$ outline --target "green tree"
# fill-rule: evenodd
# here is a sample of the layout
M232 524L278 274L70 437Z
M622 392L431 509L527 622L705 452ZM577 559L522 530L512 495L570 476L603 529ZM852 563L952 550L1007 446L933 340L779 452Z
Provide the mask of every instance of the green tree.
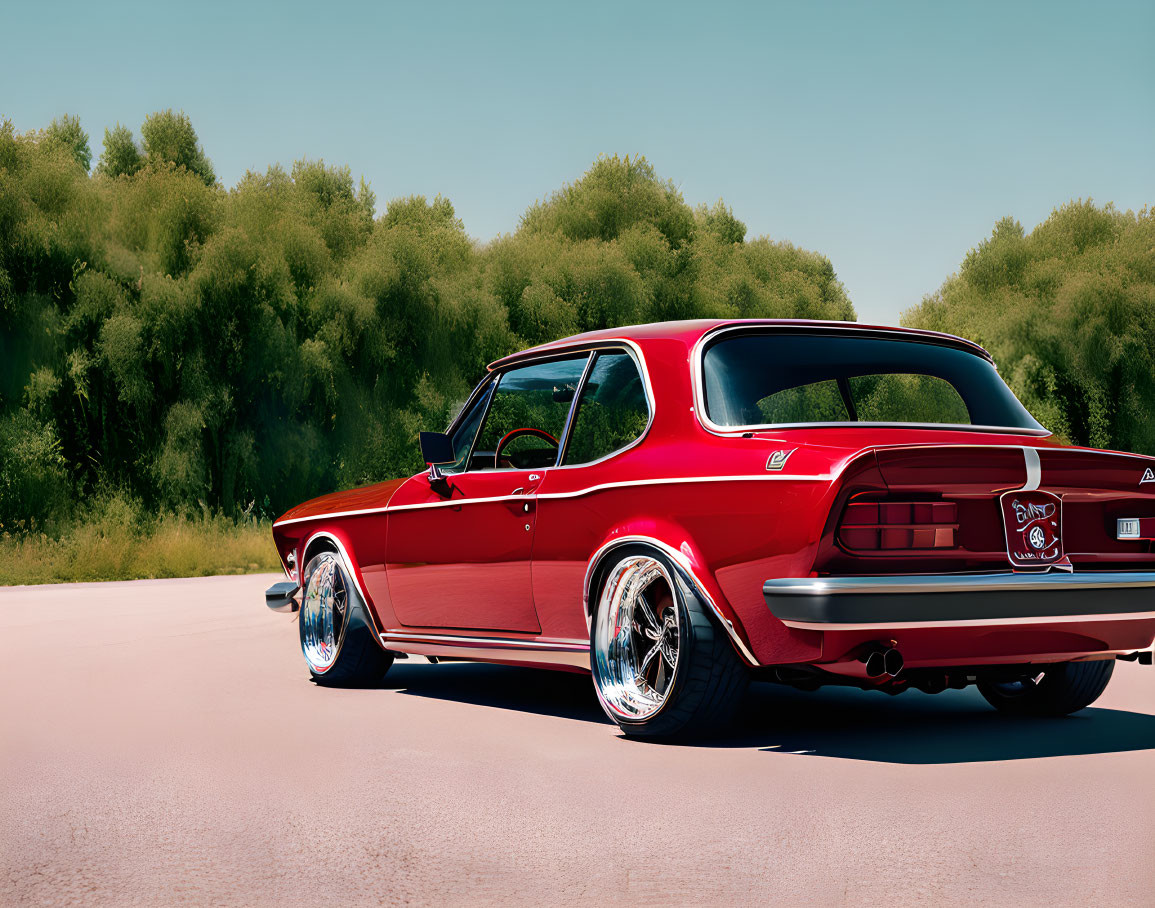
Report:
M849 302L826 258L762 238L746 240L744 227L723 203L694 212L643 158L601 158L575 182L530 209L517 231L485 246L469 238L449 199L416 196L391 200L378 218L373 190L346 168L307 159L246 174L231 190L218 185L186 115L165 111L146 118L141 148L123 125L107 131L95 175L84 172L60 119L53 133L17 134L10 122L0 123L0 460L0 528L50 527L70 506L117 489L147 507L189 511L203 506L239 514L258 501L274 512L323 491L418 471L417 431L444 426L490 362L525 345L584 330L663 318L752 314L854 317ZM598 436L635 431L638 413L616 418L590 405Z
M143 145L148 164L154 165L169 164L186 169L199 177L208 185L214 185L216 178L212 165L199 143L197 135L188 116L182 110L179 114L169 109L147 116L141 127Z
M97 172L114 178L119 176L135 174L143 165L143 156L133 137L131 130L118 123L112 130L105 128L102 154L97 167Z
M989 237L967 254L958 273L902 317L905 324L963 335L977 340L992 352L1006 380L1037 418L1052 431L1077 443L1155 453L1155 350L1152 340L1155 306L1155 212L1123 212L1085 200L1061 206L1028 235L1011 217L998 221Z
M60 144L69 152L80 166L87 172L90 168L92 155L89 143L89 137L82 127L79 118L66 114L52 120L45 132L46 140Z

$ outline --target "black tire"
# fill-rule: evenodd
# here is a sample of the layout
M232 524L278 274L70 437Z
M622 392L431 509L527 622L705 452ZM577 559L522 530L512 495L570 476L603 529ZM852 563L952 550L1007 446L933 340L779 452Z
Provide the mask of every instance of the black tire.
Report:
M1113 673L1114 660L1098 660L1087 662L1058 663L1040 669L1042 678L1035 674L1016 680L979 681L977 686L983 697L1000 712L1017 716L1060 717L1073 713L1090 705L1103 693Z
M591 669L598 697L605 712L628 736L655 739L691 739L718 731L730 721L749 683L749 673L737 654L726 632L721 628L689 577L663 554L645 546L630 546L613 553L613 565L602 571L597 594L590 606L595 610L591 622ZM613 672L599 656L599 644L604 649L606 629L598 620L607 586L620 567L638 558L649 559L658 564L672 583L672 600L661 610L664 615L671 607L678 610L676 667L661 704L653 713L642 717L623 715L607 692L607 685L612 686Z
M393 663L393 656L381 646L366 611L366 607L340 556L334 551L322 551L312 557L305 568L299 615L299 633L303 654L312 679L320 685L335 687L358 687L375 684L381 680ZM317 633L324 624L324 611L327 607L331 611L334 628L335 654L330 650L324 658L319 657ZM328 605L322 600L329 592ZM309 623L318 614L318 623Z

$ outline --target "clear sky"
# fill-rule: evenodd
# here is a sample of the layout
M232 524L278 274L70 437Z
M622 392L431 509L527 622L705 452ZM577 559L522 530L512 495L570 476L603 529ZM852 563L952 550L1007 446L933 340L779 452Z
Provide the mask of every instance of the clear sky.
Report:
M389 198L413 194L449 196L471 235L483 241L514 229L527 205L580 176L599 153L643 154L694 204L724 198L750 230L828 254L863 320L889 323L941 283L1004 214L1032 228L1062 202L1083 196L1133 210L1155 202L1155 2L844 3L509 3L307 3L22 2L5 0L0 8L0 110L21 130L41 127L60 112L79 114L98 155L104 128L120 121L137 131L146 113L172 106L189 114L221 181L230 186L247 170L306 156L346 164L371 182L381 210Z

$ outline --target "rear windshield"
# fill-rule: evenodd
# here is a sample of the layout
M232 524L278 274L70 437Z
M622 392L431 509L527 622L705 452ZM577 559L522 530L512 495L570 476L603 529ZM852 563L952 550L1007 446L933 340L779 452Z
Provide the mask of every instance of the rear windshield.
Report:
M858 422L868 423L965 425L1033 430L1042 429L1003 382L994 366L983 357L955 348L906 340L846 336L750 333L724 335L708 345L703 356L703 380L706 416L716 425L735 428L769 425Z

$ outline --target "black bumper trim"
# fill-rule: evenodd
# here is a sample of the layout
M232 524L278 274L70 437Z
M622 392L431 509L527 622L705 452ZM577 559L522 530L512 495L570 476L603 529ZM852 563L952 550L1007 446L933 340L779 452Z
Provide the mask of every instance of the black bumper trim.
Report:
M762 590L771 613L788 625L820 628L884 626L942 626L952 624L1058 622L1082 619L1155 617L1155 572L1041 573L1014 573L973 575L921 575L874 577L780 578L766 581Z
M271 609L278 610L292 609L296 606L294 600L299 588L295 582L289 580L276 583L267 589L265 593L267 606Z

